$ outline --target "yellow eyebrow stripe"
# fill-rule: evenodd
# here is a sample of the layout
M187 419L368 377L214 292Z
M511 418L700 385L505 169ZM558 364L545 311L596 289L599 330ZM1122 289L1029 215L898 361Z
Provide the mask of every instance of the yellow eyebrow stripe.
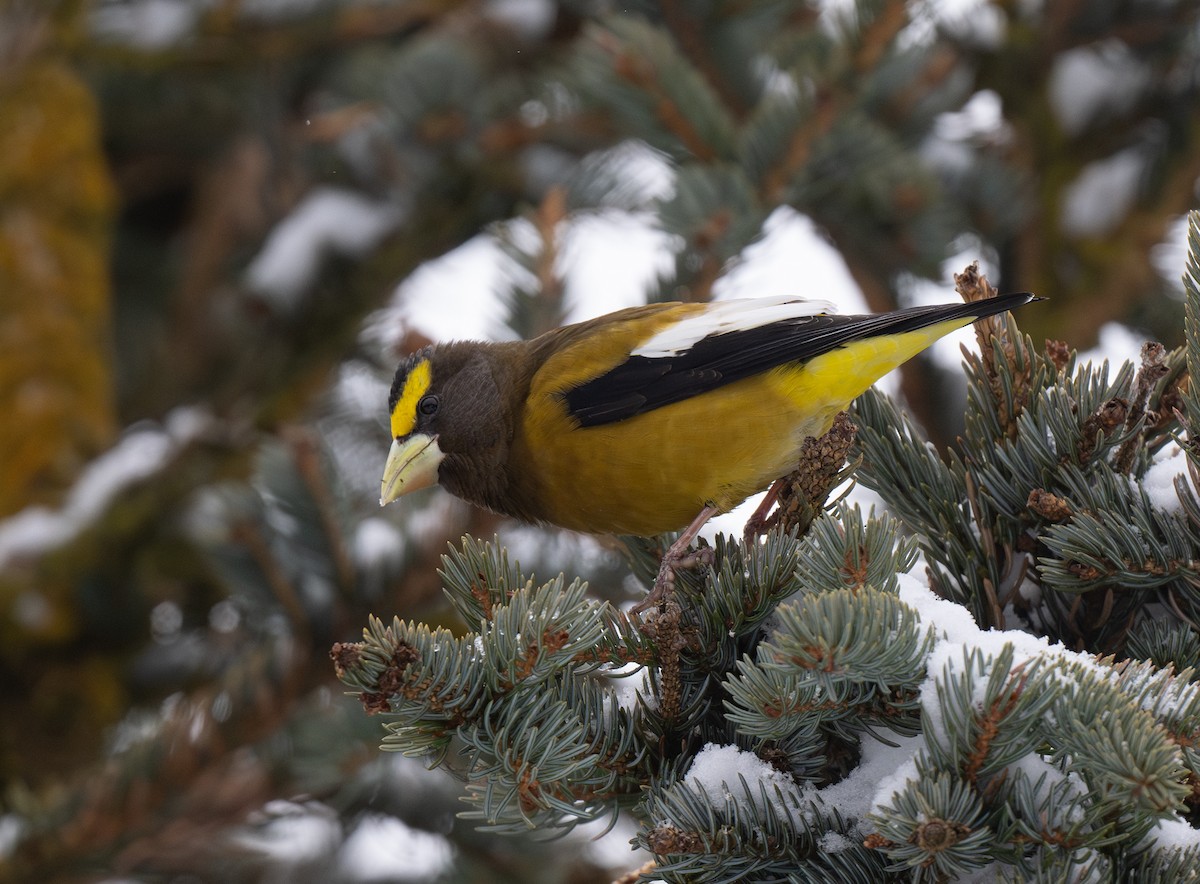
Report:
M417 404L430 388L432 376L430 363L427 358L417 363L409 373L405 381L402 393L391 413L390 422L392 436L397 439L407 436L415 430L417 419Z

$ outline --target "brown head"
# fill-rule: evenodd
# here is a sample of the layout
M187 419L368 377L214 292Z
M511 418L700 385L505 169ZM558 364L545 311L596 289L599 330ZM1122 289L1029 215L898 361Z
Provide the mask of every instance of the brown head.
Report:
M384 471L381 493L381 506L401 495L438 483L455 495L495 510L508 483L506 465L517 413L527 385L513 384L513 363L520 345L458 342L427 347L408 356L397 368L389 397L390 424L393 441Z

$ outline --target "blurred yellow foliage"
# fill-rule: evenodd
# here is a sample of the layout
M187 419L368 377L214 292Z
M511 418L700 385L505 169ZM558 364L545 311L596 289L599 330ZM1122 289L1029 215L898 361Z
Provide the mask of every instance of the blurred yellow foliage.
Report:
M69 67L52 57L36 56L6 69L0 80L0 415L0 516L8 515L31 503L54 503L83 462L112 441L114 429L110 335L110 288L108 259L115 192L103 158L96 105L91 93Z

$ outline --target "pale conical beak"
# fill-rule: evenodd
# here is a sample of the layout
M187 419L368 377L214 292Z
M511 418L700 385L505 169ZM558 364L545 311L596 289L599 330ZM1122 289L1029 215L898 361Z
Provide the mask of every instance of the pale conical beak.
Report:
M410 492L434 485L438 479L438 468L444 456L437 442L437 437L417 432L403 440L395 440L390 449L384 469L381 490L380 506L385 505Z

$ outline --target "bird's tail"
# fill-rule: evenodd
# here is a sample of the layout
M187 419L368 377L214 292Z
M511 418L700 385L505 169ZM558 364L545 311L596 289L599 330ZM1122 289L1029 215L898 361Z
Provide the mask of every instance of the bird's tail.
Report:
M1014 293L974 302L910 308L885 314L829 317L824 328L810 331L800 340L811 355L803 361L781 366L774 372L774 381L782 392L794 401L815 408L830 419L878 379L928 347L941 337L978 319L993 315L1034 300L1031 293Z
M1027 291L1000 295L987 299L956 304L945 304L911 308L864 318L857 326L856 330L859 336L868 337L897 334L918 330L932 325L959 320L978 320L1012 309L1033 301L1045 300Z

